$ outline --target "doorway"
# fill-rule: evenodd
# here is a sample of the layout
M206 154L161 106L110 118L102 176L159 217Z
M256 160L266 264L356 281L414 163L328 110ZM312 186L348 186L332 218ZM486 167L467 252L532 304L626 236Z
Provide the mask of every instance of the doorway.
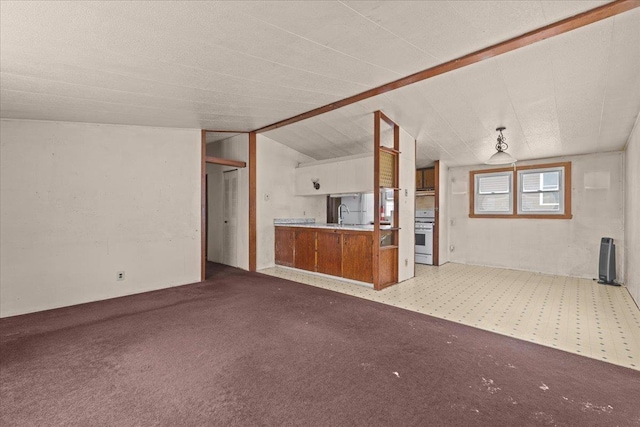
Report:
M226 171L223 172L224 191L223 194L223 236L222 255L223 263L230 266L238 267L237 256L237 232L238 192L238 169Z
M202 252L201 276L204 281L208 276L208 270L216 263L255 271L255 147L255 134L243 132L219 131L202 130L202 169L201 173L202 183L201 207L202 223Z

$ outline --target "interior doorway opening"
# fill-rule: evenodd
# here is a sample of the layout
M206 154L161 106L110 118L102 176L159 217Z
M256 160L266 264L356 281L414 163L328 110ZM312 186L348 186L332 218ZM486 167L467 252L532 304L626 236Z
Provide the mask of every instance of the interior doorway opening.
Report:
M205 194L203 198L204 207L203 212L204 222L203 231L203 281L213 274L212 267L222 264L247 270L249 269L248 237L249 233L249 168L246 167L249 159L248 134L240 133L204 132L205 147L203 151L204 172L205 176L204 183Z

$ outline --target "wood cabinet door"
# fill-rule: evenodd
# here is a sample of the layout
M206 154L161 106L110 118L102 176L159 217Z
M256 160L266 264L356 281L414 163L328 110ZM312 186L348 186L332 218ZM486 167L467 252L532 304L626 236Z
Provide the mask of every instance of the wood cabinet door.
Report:
M387 248L380 251L380 256L379 288L385 287L388 285L398 283L398 248Z
M275 264L291 267L294 267L294 253L295 231L291 229L279 227L275 227Z
M417 171L416 169L416 189L420 189L424 188L423 171L422 169L418 169Z
M343 236L343 269L342 276L349 279L371 283L373 282L372 235L356 234L351 234L345 233Z
M435 188L435 170L434 168L424 169L424 187L431 190Z
M311 271L316 271L316 232L312 230L297 229L295 233L295 249L294 264L295 268Z
M341 233L339 233L335 230L331 231L325 232L317 232L317 271L321 273L337 276L342 276L342 256Z

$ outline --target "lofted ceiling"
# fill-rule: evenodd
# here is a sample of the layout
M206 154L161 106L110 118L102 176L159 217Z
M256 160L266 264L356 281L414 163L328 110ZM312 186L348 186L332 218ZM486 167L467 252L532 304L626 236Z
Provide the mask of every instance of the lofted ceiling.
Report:
M494 151L498 126L504 126L510 153L519 160L537 159L557 156L623 150L640 111L640 10L637 9L571 32L429 79L299 122L265 133L270 137L316 158L325 158L333 153L344 155L356 154L369 147L373 138L373 111L381 109L418 140L417 166L425 166L437 159L454 166L484 163Z
M234 137L239 135L241 133L233 132L206 132L205 140L206 144L217 142Z
M291 2L110 2L0 2L0 117L7 118L105 123L242 131L250 131L336 101L505 40L606 3L590 1L440 1L418 2L361 1ZM510 151L518 160L623 149L640 109L640 10L634 10L503 55L266 133L270 137L318 160L371 151L373 111L381 109L417 139L418 166L440 159L451 165L480 164L493 153L497 125L504 125Z

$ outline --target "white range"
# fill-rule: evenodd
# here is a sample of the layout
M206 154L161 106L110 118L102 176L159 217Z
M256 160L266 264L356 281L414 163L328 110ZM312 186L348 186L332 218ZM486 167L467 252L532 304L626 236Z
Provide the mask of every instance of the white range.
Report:
M435 212L432 208L427 210L417 210L415 217L415 262L422 264L433 265L433 231L435 220Z

